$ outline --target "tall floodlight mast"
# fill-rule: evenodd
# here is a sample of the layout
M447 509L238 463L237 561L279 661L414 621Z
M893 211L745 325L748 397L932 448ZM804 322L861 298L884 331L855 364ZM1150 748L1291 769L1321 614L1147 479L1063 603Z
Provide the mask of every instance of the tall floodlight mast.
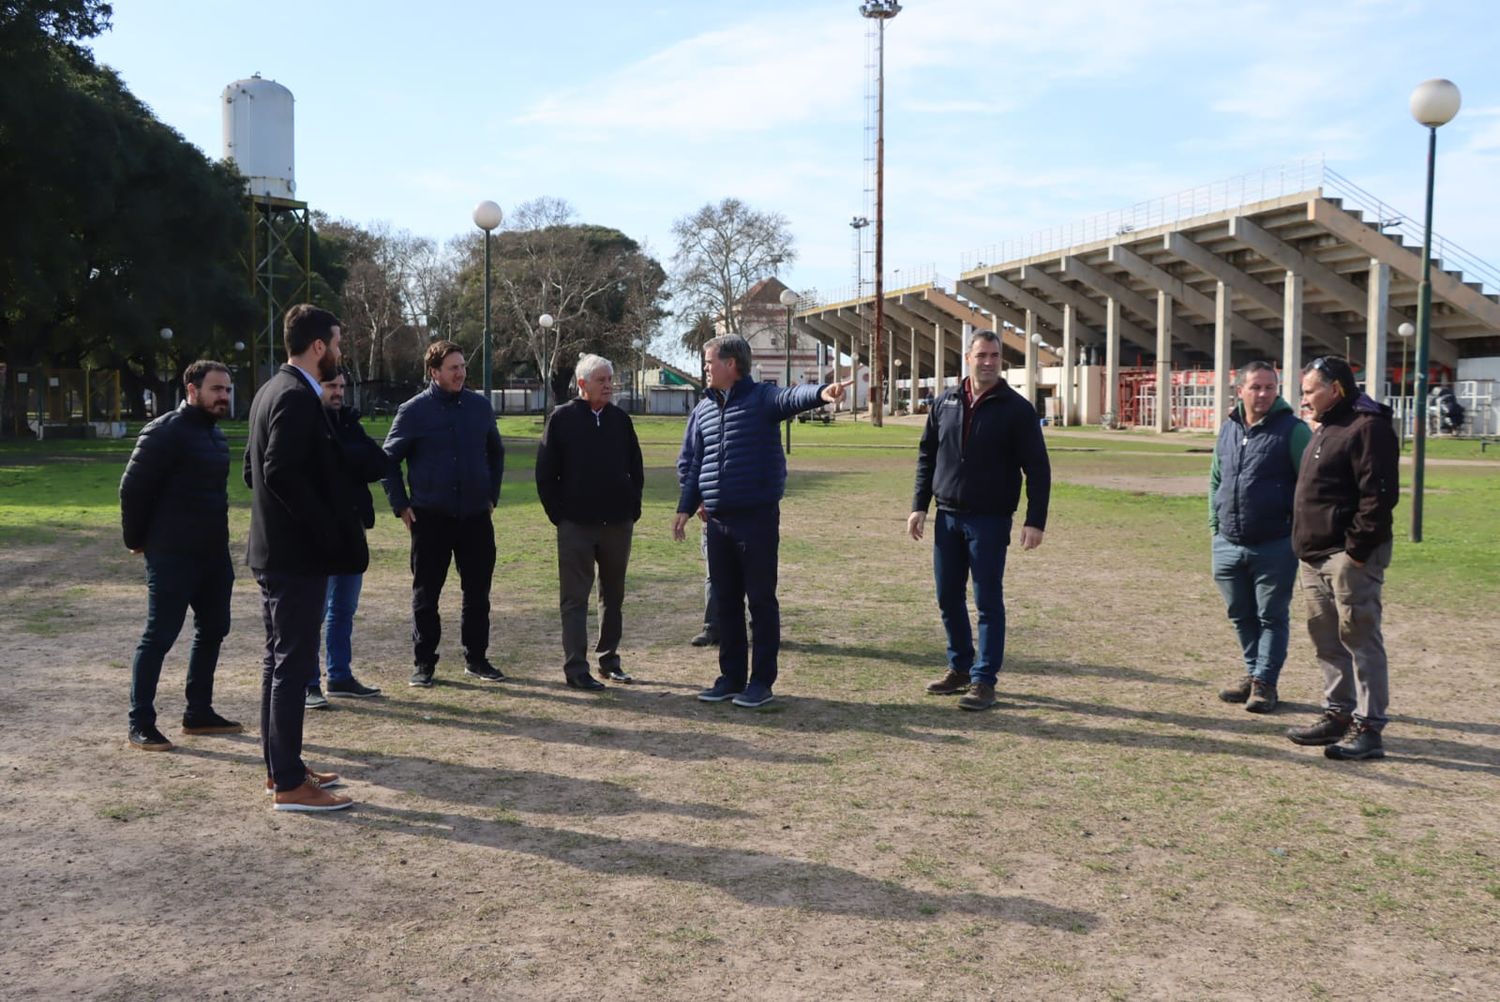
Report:
M876 126L875 185L874 292L874 322L872 334L871 381L869 400L871 423L878 427L882 425L882 391L879 380L884 339L883 282L883 126L884 63L883 46L885 22L898 14L902 8L897 0L864 0L859 7L862 16L876 21L878 32L877 46L876 97L877 122Z

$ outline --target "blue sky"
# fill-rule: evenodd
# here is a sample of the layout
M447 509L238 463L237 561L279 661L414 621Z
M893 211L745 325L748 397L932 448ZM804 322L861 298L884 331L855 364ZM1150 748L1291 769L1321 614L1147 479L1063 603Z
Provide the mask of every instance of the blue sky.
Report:
M566 198L583 220L618 227L668 259L672 220L730 194L789 218L802 257L784 277L794 286L832 293L855 281L850 219L863 208L865 24L855 2L487 2L242 3L117 0L113 28L92 47L160 117L215 158L221 150L220 92L227 83L259 71L296 95L297 192L315 208L365 223L379 220L442 240L468 228L472 205L490 197L507 209L542 194ZM1411 88L1428 77L1447 76L1463 90L1464 110L1441 133L1436 230L1500 268L1500 74L1494 70L1500 6L1492 1L1312 0L1308 2L909 0L887 29L886 273L958 275L966 251L1282 162L1315 156L1396 208L1420 216L1426 142L1406 109Z

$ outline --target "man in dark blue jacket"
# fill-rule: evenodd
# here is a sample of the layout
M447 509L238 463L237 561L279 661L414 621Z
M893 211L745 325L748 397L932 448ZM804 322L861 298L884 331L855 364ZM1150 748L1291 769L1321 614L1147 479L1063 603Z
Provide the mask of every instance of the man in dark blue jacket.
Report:
M163 661L179 634L189 607L194 611L194 637L188 662L183 732L189 734L240 733L241 724L222 718L211 707L217 657L230 625L230 603L234 576L228 548L227 481L230 462L227 440L215 422L228 415L231 386L230 369L217 361L199 360L184 371L185 400L179 407L144 426L120 482L121 516L125 548L145 556L148 602L147 622L133 660L129 723L129 747L149 751L169 751L175 746L157 730L154 701Z
M500 682L505 676L487 661L490 626L490 587L496 557L492 513L499 497L505 456L491 405L481 394L465 389L466 365L461 346L447 340L429 345L425 358L431 386L401 405L383 446L392 464L383 484L392 508L409 529L412 539L414 668L409 685L423 688L432 686L441 629L438 601L451 563L457 563L463 597L461 612L461 639L466 665L465 674L484 681ZM404 481L400 467L404 461L408 470Z
M786 464L778 426L799 412L842 399L846 384L804 385L783 389L750 378L751 350L748 341L735 335L711 339L704 347L705 373L710 393L696 408L693 439L684 445L690 455L673 524L674 539L684 540L686 525L701 506L707 514L709 572L718 604L720 676L698 699L709 702L731 701L742 708L768 704L777 675L780 629L776 587L779 539L779 504L786 482ZM754 632L752 660L747 639L745 614L747 599Z
M935 496L938 505L933 554L938 603L948 642L946 675L926 687L930 695L964 694L958 704L965 710L984 710L994 705L997 676L1003 662L1006 625L1003 586L1006 553L1024 476L1028 507L1019 539L1025 550L1042 544L1050 497L1050 465L1035 408L1000 379L1001 344L992 331L975 330L967 354L969 375L958 387L941 395L930 409L919 449L914 496L906 530L915 541L923 537L929 504ZM978 616L977 658L970 625L966 593L971 575Z
M1247 712L1272 713L1278 702L1277 682L1286 656L1289 639L1289 607L1298 564L1291 545L1292 509L1298 468L1311 432L1280 396L1275 366L1266 361L1251 361L1238 372L1238 404L1224 424L1216 444L1210 476L1209 517L1212 539L1212 571L1237 635L1246 672L1242 680L1220 691L1221 700L1244 704Z

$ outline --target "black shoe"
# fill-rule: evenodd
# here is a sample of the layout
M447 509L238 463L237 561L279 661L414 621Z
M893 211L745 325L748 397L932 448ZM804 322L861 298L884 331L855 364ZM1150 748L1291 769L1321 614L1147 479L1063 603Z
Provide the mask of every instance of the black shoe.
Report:
M1325 710L1322 718L1315 724L1302 728L1291 728L1286 733L1287 738L1297 744L1307 746L1319 746L1334 745L1344 737L1352 723L1351 718L1342 716L1331 710Z
M1332 744L1325 748L1325 756L1330 759L1347 761L1354 760L1380 759L1385 756L1380 732L1359 724L1355 729L1353 736L1339 744Z
M590 673L585 673L567 676L564 681L568 687L585 691L595 691L607 689L604 683L595 678Z
M435 666L415 665L409 680L409 687L430 688L434 683Z
M175 747L153 724L139 727L135 726L130 727L128 740L130 747L144 751L170 751Z
M622 684L628 684L634 681L632 676L628 673L619 668L604 670L601 669L600 674L606 680Z
M328 696L363 698L373 697L381 693L381 688L364 685L352 676L346 680L330 680L326 687Z
M697 696L700 701L709 702L719 702L731 700L744 692L745 685L732 683L727 677L720 676L711 688L700 691Z
M310 710L327 710L331 709L328 699L319 686L312 686L307 688L304 700L304 708Z
M482 661L466 664L464 674L487 682L499 682L505 680L506 676L487 661Z
M1238 682L1219 691L1219 698L1223 701L1230 703L1246 703L1252 693L1253 677L1247 674Z
M211 710L193 715L185 715L182 721L182 732L191 735L232 734L243 733L243 726L239 723L227 719Z
M1268 714L1274 711L1279 702L1277 690L1275 686L1257 680L1252 683L1252 691L1244 706L1247 712L1263 714Z
M719 638L717 632L713 630L705 629L690 640L692 646L697 647L718 646L719 642Z

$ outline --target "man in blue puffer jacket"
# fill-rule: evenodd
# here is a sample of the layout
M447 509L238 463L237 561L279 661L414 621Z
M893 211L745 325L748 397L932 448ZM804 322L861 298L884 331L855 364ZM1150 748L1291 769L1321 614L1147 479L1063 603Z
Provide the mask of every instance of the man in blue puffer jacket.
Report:
M806 385L784 388L756 382L750 377L751 351L748 341L738 335L712 338L704 347L704 363L709 392L694 414L692 439L683 445L688 462L673 523L673 538L683 541L687 524L701 505L707 515L709 573L718 603L720 677L697 697L705 702L731 701L740 707L758 707L770 702L777 672L780 626L776 589L779 537L779 503L784 491L787 467L777 426L797 413L842 399L846 384ZM745 613L747 599L754 632L753 659L748 648Z
M1293 500L1299 463L1312 433L1278 394L1277 372L1268 361L1252 361L1240 370L1237 391L1240 401L1224 424L1216 444L1210 476L1209 498L1213 577L1223 597L1238 638L1246 672L1242 680L1220 691L1222 701L1245 704L1247 712L1272 713L1278 702L1277 683L1287 652L1289 637L1289 607L1298 565L1291 544Z
M496 557L492 513L498 501L503 474L504 452L491 405L481 394L466 389L466 362L460 345L439 340L428 347L424 360L432 385L401 405L383 445L392 467L383 484L393 511L406 525L412 538L414 668L408 685L426 689L433 684L440 633L439 598L451 562L457 564L463 597L461 612L461 641L466 663L465 674L483 681L500 682L505 676L487 661L491 581ZM399 466L405 461L408 476L404 482Z

